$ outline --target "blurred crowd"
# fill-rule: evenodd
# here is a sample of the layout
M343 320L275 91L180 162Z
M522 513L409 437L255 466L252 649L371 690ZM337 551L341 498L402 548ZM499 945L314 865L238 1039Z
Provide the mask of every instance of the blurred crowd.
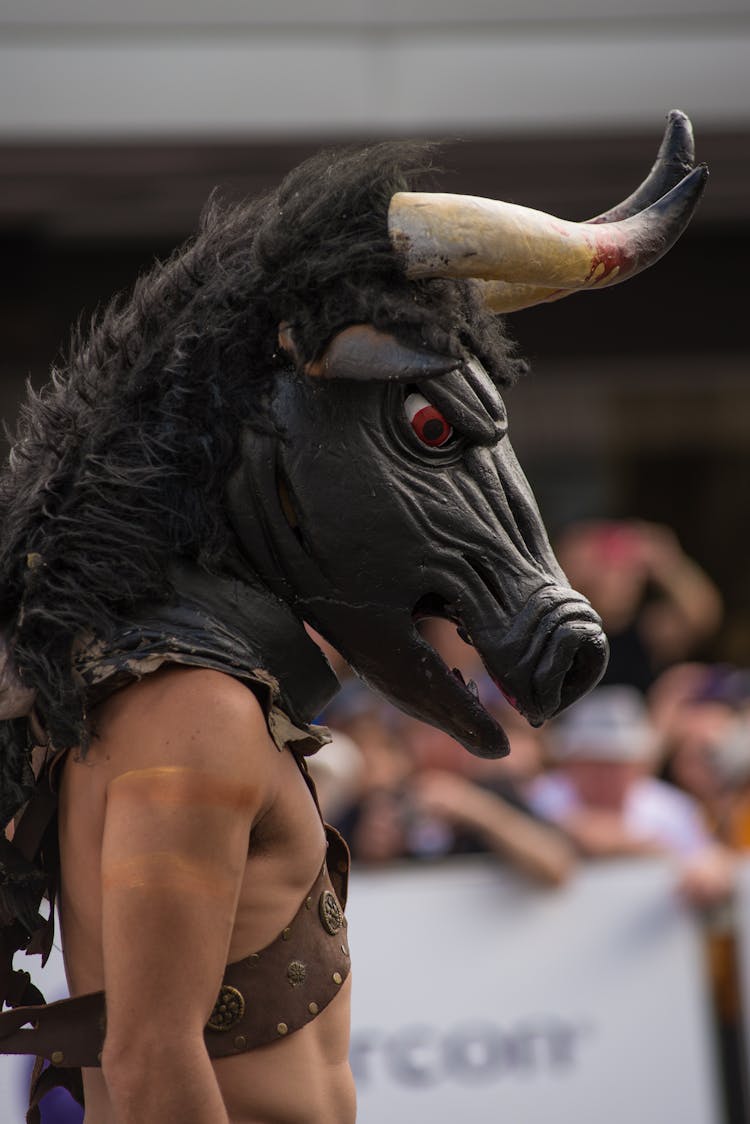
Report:
M558 557L572 585L587 596L601 616L611 645L611 661L601 685L541 730L532 729L510 706L451 622L433 619L420 623L422 634L448 665L476 682L481 699L509 736L511 755L495 762L474 757L444 734L392 709L352 676L337 654L326 649L344 685L324 717L334 741L313 763L325 814L347 837L356 864L382 864L402 860L430 860L456 854L490 853L541 885L562 886L586 860L663 854L673 862L675 893L706 918L706 947L714 988L730 1121L744 1119L737 976L730 917L736 860L750 845L750 670L698 660L722 624L722 599L712 580L685 553L670 529L646 523L609 521L571 525L556 545Z
M750 843L750 672L720 664L689 662L718 629L722 615L721 597L710 578L683 552L675 536L664 526L632 522L590 522L568 528L556 550L572 585L586 595L603 619L612 654L600 686L542 729L533 729L511 707L453 623L436 618L419 623L424 639L467 681L474 680L483 703L509 735L511 755L496 762L472 756L445 734L391 708L350 673L342 659L322 642L342 681L342 690L323 717L333 731L333 744L313 762L326 814L347 836L356 862L367 863L491 851L542 882L563 883L581 858L662 853L674 856L681 894L701 906L723 899L731 888L732 854Z

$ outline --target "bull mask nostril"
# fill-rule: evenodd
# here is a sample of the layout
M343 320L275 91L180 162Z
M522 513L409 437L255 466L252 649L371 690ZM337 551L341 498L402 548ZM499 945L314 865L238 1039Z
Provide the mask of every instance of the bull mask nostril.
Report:
M584 640L576 652L570 667L565 676L560 693L560 709L563 709L584 695L596 685L606 668L608 647L604 634L598 634Z

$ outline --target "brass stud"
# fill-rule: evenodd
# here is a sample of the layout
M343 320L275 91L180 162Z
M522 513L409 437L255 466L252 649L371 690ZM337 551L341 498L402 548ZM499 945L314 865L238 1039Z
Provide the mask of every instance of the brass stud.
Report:
M280 1022L277 1026L277 1030L278 1034L282 1036L288 1034L288 1025L284 1022Z
M305 980L307 970L305 964L298 960L294 960L288 965L287 972L287 978L292 987L300 986Z
M247 1046L247 1038L243 1035L237 1035L234 1040L234 1047L239 1051L244 1051Z
M349 951L346 945L342 944L340 947L343 954L348 958L349 956Z
M305 902L305 906L309 911L312 907L313 901L312 897L308 896Z
M104 1052L100 1051L97 1054L97 1062L101 1065L103 1053Z
M317 1003L311 1002L308 1006L308 1010L311 1015L317 1015L319 1011L319 1007Z
M332 976L333 982L339 985L342 983L342 976L337 970Z
M331 935L335 935L342 926L343 920L343 913L337 900L334 894L328 890L324 890L321 895L319 901L319 914L321 922L325 930Z
M245 1013L245 999L241 992L235 988L228 985L222 985L219 995L209 1018L207 1025L212 1030L224 1032L230 1029L240 1021Z
M282 939L286 941L290 939L291 933L291 927L288 927L283 930L282 935Z
M50 1059L53 1064L57 1065L61 1064L64 1060L64 1052L57 1050L52 1053Z

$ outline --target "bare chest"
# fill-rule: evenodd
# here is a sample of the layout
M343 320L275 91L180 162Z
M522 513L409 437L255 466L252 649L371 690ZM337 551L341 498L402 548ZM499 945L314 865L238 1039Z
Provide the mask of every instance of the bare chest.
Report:
M227 961L239 959L266 946L284 929L296 912L318 874L326 854L325 832L315 803L296 762L290 753L278 754L278 782L273 800L249 832L247 859L236 905ZM61 863L60 916L64 954L72 993L103 989L101 853L106 825L106 771L94 760L79 761L72 754L65 764L60 788L59 829ZM171 941L179 934L168 934Z

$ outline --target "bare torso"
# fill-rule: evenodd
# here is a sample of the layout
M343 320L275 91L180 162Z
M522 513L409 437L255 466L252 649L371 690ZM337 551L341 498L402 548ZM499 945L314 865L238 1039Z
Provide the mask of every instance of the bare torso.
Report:
M153 768L154 751L132 750L127 731L142 712L168 713L170 690L183 690L188 676L192 693L204 693L210 705L213 696L247 690L216 672L171 669L116 694L102 706L96 720L98 734L84 760L72 752L65 761L60 793L61 921L66 968L72 995L107 988L107 964L119 955L117 938L109 938L110 951L103 936L103 844L111 784L129 771ZM325 853L325 838L318 812L291 752L279 752L262 726L256 723L254 752L263 755L263 798L250 826L245 867L239 878L239 889L224 963L231 963L267 945L289 923L319 872ZM350 980L330 1004L314 1021L288 1038L237 1056L212 1062L230 1124L352 1124L355 1117L354 1086L348 1062ZM85 1070L86 1124L120 1124L102 1069ZM161 951L152 939L145 955L154 955L157 980L160 958L180 951L181 929L176 917L174 926L163 925ZM157 1017L160 995L138 997L145 1018ZM179 747L168 749L166 760L173 769L180 756ZM261 712L254 698L250 704Z

